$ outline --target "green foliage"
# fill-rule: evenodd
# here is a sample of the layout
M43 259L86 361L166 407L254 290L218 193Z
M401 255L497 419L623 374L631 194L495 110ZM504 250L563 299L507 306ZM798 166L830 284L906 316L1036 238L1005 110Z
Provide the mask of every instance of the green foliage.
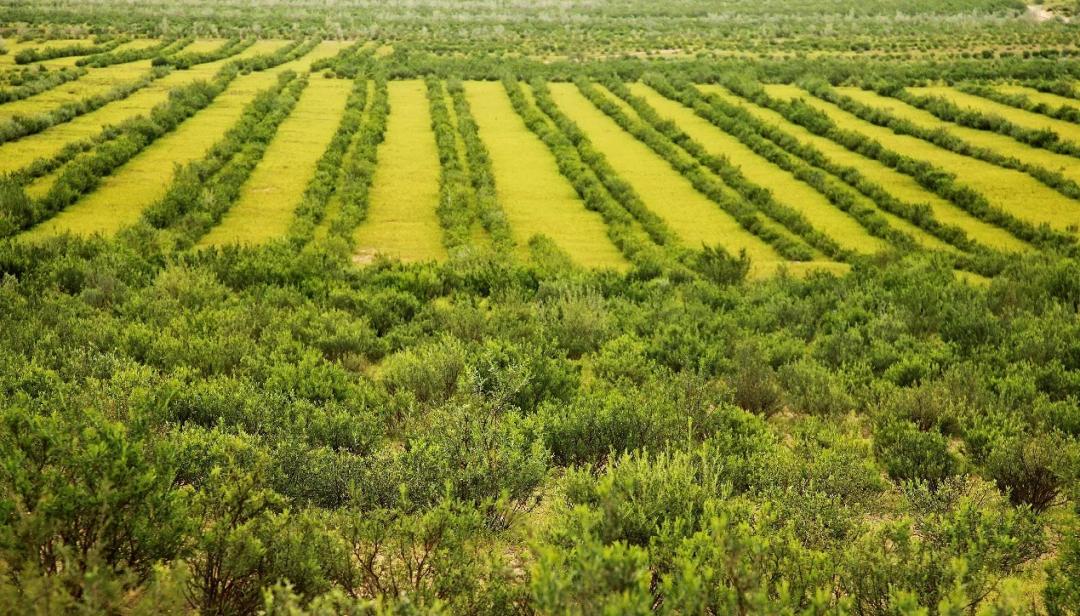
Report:
M915 423L901 419L886 419L875 426L874 437L874 445L875 455L892 478L899 481L923 481L935 486L958 472L960 463L956 456L950 451L947 439L935 430L921 431Z
M1075 229L1040 226L928 161L909 158L835 122L806 102L777 100L763 84L788 84L898 134L1032 178L1063 195L1079 196L1070 173L1002 155L850 100L836 86L862 85L922 107L939 118L1071 157L1078 151L1059 136L907 94L906 88L937 81L1063 122L1075 121L1075 105L1050 108L993 93L1006 81L1080 100L1074 28L1019 20L1016 0L727 1L704 8L699 0L540 3L192 2L165 15L155 3L8 0L0 35L10 38L15 63L0 75L0 102L52 95L108 66L132 62L158 66L142 80L0 126L4 152L64 136L70 120L143 91L151 94L165 75L214 61L211 81L174 90L163 105L79 140L51 145L46 156L0 179L0 236L13 236L69 207L216 98L241 74L281 66L279 81L253 96L213 147L181 170L138 224L113 236L0 242L0 613L396 614L1074 614L1080 601L1080 510L1080 269ZM355 228L364 219L390 111L388 83L424 79L441 172L439 211L447 263L353 262ZM504 92L512 109L542 148L632 271L589 271L550 238L517 247L495 183L504 181L480 132L482 94ZM354 82L346 109L298 204L288 236L260 247L203 248L199 242L232 206L310 80L335 77ZM662 117L652 104L678 104L789 176L896 250L863 259L808 222L789 199ZM576 125L562 92L610 118L689 191L668 197L619 174L594 125ZM666 217L694 193L760 251L684 245ZM1030 253L1002 253L966 236L973 223L993 229ZM906 202L881 176L910 182L934 203ZM290 38L275 52L234 59L258 38ZM308 66L306 57L323 39L356 41ZM792 274L757 279L774 266L747 257L776 251ZM182 50L207 36L220 41L205 53ZM100 37L77 46L44 42L90 34ZM939 252L914 245L916 237L949 245ZM119 46L135 36L157 38L156 45ZM843 261L844 276L813 271ZM54 188L35 198L38 179Z
M154 445L133 426L131 430L93 410L80 411L71 418L60 415L36 416L16 407L4 412L0 441L3 445L0 511L3 516L0 549L4 577L0 585L16 605L32 606L39 600L50 610L83 609L106 609L120 602L122 594L148 581L155 563L177 557L193 528L187 511L185 494L174 490L167 444ZM14 588L24 589L14 596L9 595Z

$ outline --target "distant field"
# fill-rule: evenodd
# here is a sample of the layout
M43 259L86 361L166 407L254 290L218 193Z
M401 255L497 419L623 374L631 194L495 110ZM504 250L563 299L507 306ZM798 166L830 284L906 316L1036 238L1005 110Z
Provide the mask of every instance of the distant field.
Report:
M0 614L116 615L823 616L1080 616L1080 0L0 0Z
M240 77L207 108L181 125L179 129L159 140L102 182L98 189L61 213L27 233L27 238L42 237L67 232L80 234L111 233L135 222L145 208L163 196L176 167L200 158L235 122L245 106L260 91L273 86L280 71L301 66L295 63ZM45 193L47 187L37 189Z
M822 111L841 127L863 134L904 155L927 162L955 175L987 198L991 203L1016 216L1036 224L1044 224L1074 233L1080 222L1080 202L1056 192L1025 173L1000 167L974 158L960 155L914 137L898 134L887 128L877 126L861 119L831 103L810 96L803 90L795 86L766 86L766 90L773 96L789 99L803 97L812 106Z
M84 139L96 136L107 126L117 124L128 118L145 113L157 105L167 100L171 90L198 80L209 80L231 59L226 59L197 65L185 70L175 71L142 87L127 97L107 104L95 110L22 139L0 145L0 173L20 170L39 158L53 156L66 145ZM285 43L281 41L264 41L245 50L234 57L249 57L281 47ZM220 42L204 46L211 49L219 47ZM182 51L191 50L195 44Z
M678 145L649 144L626 130L570 83L550 83L551 98L642 205L672 232L681 250L715 245L735 254L746 251L756 277L779 271L845 270L848 265L826 257L805 230L775 219ZM560 173L555 155L517 114L500 82L469 80L464 89L490 163L495 195L521 259L528 257L530 238L544 235L573 262L586 267L628 268L627 255L613 243L607 224ZM785 154L817 175L813 185L781 167L691 107L641 83L629 83L629 91L709 153L730 162L750 185L767 192L777 204L799 214L811 230L852 255L872 255L892 250L898 233L920 249L962 257L968 249L904 212L889 211L849 181L801 160L794 150ZM235 79L215 101L105 177L88 193L21 236L32 241L66 232L111 234L138 221L143 211L165 195L176 167L201 158L238 120L246 105L286 70L309 72L313 63L345 52L380 59L390 56L366 44L349 52L349 42L327 41L303 57ZM426 90L422 81L391 79L385 141L378 145L364 214L352 234L359 264L383 254L411 261L448 258L438 215L440 171ZM229 210L201 241L202 245L265 243L285 236L314 170L340 120L352 81L314 76L296 106L281 124ZM778 101L802 98L843 128L876 140L888 149L942 169L1010 215L1075 236L1080 222L1080 202L1029 174L950 151L922 139L875 126L795 86L771 84L764 90ZM806 129L779 113L715 85L699 85L700 91L811 147L832 163L855 170L900 203L925 208L936 224L958 229L978 245L996 250L1029 252L1033 247L1002 226L976 216L909 175ZM103 134L102 130L166 102L172 89L212 76L235 58L251 58L283 49L287 40L263 40L235 55L176 70L137 88L130 95L26 137L0 144L0 172L21 172ZM855 87L839 87L836 92L925 129L944 131L970 145L1041 166L1070 180L1080 180L1080 158L1026 144L1010 136L940 120L926 110ZM68 103L97 95L150 73L150 60L142 59L89 70L77 79L0 106L0 119L45 113ZM1078 125L941 87L910 91L946 97L959 105L1005 116L1023 127L1051 127L1063 136L1080 136ZM30 199L43 199L71 163L95 156L91 146L51 170L24 181ZM1000 85L1000 92L1027 94L1032 100L1066 107L1072 99L1014 85ZM341 208L341 197L332 189L314 241L322 241ZM643 121L634 108L598 83L594 90L634 121ZM227 42L223 39L199 39L177 52L183 54L215 52ZM755 216L753 224L736 219L728 209L732 201ZM470 241L482 249L490 244L478 224ZM140 38L119 47L136 51L156 42ZM633 222L635 242L652 243L638 222ZM845 211L823 187L840 193L853 210ZM887 233L853 214L857 210L887 226ZM464 166L465 137L456 133L456 146ZM658 151L675 152L679 165L666 160ZM44 43L14 43L12 51ZM525 98L536 107L532 91L524 85ZM458 121L451 105L447 105L456 131Z

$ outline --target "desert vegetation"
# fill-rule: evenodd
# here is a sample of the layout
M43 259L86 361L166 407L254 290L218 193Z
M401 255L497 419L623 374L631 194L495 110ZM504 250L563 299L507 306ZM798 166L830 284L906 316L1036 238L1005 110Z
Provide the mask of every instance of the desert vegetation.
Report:
M1064 616L1080 614L1080 48L1068 3L1033 9L1012 0L669 0L189 1L0 0L0 614L736 614Z

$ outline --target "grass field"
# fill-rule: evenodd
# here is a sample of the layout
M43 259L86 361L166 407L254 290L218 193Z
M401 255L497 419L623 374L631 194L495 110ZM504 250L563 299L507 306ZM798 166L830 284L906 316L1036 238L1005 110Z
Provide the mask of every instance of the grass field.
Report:
M1056 171L1075 181L1080 181L1080 160L1069 156L1055 153L1044 149L1033 147L1007 136L994 132L965 127L957 124L944 122L928 112L894 98L882 96L872 92L852 87L836 88L841 93L867 105L887 110L896 117L908 120L919 126L943 130L976 146L985 148ZM1013 108L1007 107L1021 113L1027 113Z
M739 225L737 221L693 187L689 181L645 145L626 132L585 98L573 84L553 83L550 87L553 98L564 113L577 123L620 176L631 185L648 207L665 221L686 246L696 249L703 245L721 246L735 254L744 249L753 262L753 275L761 276L773 273L781 265L786 263L793 271L806 268L808 264L794 264L786 261L768 244Z
M498 82L469 82L465 88L471 108L479 126L481 136L490 153L498 199L506 215L520 254L526 254L529 238L538 234L547 236L576 262L589 267L625 267L627 263L605 234L605 225L599 214L586 210L571 184L560 173L553 155L529 129L514 110L502 84Z
M930 163L961 178L962 182L983 194L990 203L1021 218L1038 224L1044 222L1058 229L1070 229L1080 224L1080 203L1067 198L1024 173L1003 168L969 157L956 154L917 138L897 134L890 130L862 120L828 102L815 98L795 86L766 86L767 91L775 97L784 98L802 97L812 106L824 112L842 128L859 132L878 141L888 148L901 154Z
M1080 144L1080 125L1063 120L1059 120L1037 113L1031 112L1000 103L981 97L961 92L952 88L943 86L932 86L928 87L912 87L907 89L915 94L938 96L945 98L962 108L970 108L987 114L1000 116L1019 126L1033 130L1052 129L1064 140Z
M378 166L373 181L366 218L354 233L360 260L367 260L377 253L397 257L407 261L415 261L444 258L446 253L441 240L441 230L436 210L439 199L439 162L434 133L431 127L425 84L418 80L393 81L389 85L389 113L385 140L378 150Z
M282 47L286 41L260 41L232 58L193 66L188 70L175 71L145 86L127 98L110 103L96 110L55 126L29 137L0 145L0 173L16 171L28 165L38 158L53 156L69 143L98 135L104 127L122 122L127 119L147 112L155 106L167 100L170 90L189 84L197 80L207 80L213 77L222 67L233 59L266 53ZM329 44L324 54L329 55L336 46ZM41 180L44 185L51 185L53 178ZM307 66L296 64L299 69Z
M733 136L726 133L681 104L666 98L642 83L635 83L629 87L634 94L644 98L663 117L671 120L712 154L726 157L739 168L747 179L770 190L778 201L800 212L810 224L830 236L841 246L862 253L873 253L885 247L885 242L871 235L853 218L835 207L821 194L811 187L757 154Z
M280 126L262 159L246 183L237 202L214 228L202 240L201 245L219 245L227 243L256 244L284 236L293 217L293 211L300 202L318 161L336 131L353 85L350 80L315 77L305 89L292 113Z
M176 167L200 158L238 119L245 106L260 91L273 86L281 72L289 68L303 68L303 63L313 61L311 55L295 62L239 77L207 107L180 125L177 130L159 139L103 181L98 189L57 215L21 236L31 240L67 232L79 234L112 233L136 221L143 210L164 195Z
M997 226L979 220L955 205L923 187L913 178L894 170L875 160L851 151L829 139L817 135L799 125L792 123L777 112L756 105L729 92L721 86L706 84L697 87L702 91L721 97L726 102L740 106L761 121L777 126L802 142L809 143L835 163L855 168L868 179L882 186L895 197L908 203L917 204L924 203L930 206L936 218L943 223L961 228L973 239L991 247L1011 251L1023 251L1031 249L1030 245Z
M1080 126L1080 0L180 0L0 0L0 38L25 40L1 51L0 114L0 606L7 614L328 616L332 614L550 615L1080 616L1080 142L1027 127ZM910 88L981 108L970 112Z

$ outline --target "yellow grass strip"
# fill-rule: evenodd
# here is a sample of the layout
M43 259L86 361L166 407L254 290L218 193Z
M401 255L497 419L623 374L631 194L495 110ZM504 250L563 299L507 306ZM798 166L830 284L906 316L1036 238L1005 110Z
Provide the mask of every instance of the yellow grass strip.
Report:
M728 103L739 106L761 121L778 127L803 143L809 143L835 163L858 169L863 176L881 186L898 199L913 204L925 203L930 206L936 218L942 223L960 227L973 239L993 248L1016 252L1030 250L1030 245L1001 228L977 219L955 205L921 186L916 180L877 161L854 152L826 138L816 135L803 127L789 121L777 112L757 105L731 93L721 86L709 84L697 86L700 91L718 96Z
M836 90L863 104L884 109L899 118L906 119L919 126L935 129L942 129L976 146L993 150L1003 155L1012 157L1056 171L1073 180L1080 182L1080 161L1072 157L1033 147L1007 136L994 132L966 127L950 122L945 122L928 112L891 97L887 97L855 87L841 87ZM1015 111L1025 112L1006 107Z
M200 39L194 41L179 51L177 55L189 53L202 53L216 50L226 43L227 39L216 38L214 39Z
M811 106L824 112L842 128L859 132L900 154L927 162L957 176L961 182L984 195L990 203L1019 217L1037 224L1044 222L1059 230L1070 230L1080 225L1080 202L1069 199L1024 173L1007 169L969 157L959 155L917 138L898 134L889 129L866 122L830 103L809 95L794 86L766 86L767 93L778 98L803 97Z
M111 233L136 222L144 209L163 197L173 178L176 165L183 165L202 157L239 118L244 108L258 92L273 86L279 73L289 67L284 66L240 76L206 108L180 125L178 129L160 138L131 160L102 181L98 189L55 216L27 232L22 237L32 239L70 232L78 234Z
M1030 112L974 95L965 93L950 87L940 86L914 87L907 89L914 94L921 95L940 96L962 108L973 109L987 114L1000 116L1019 126L1034 130L1050 129L1057 133L1064 140L1080 143L1080 125L1067 121L1054 119L1038 113Z
M0 173L15 171L21 169L40 157L52 157L68 143L96 136L106 125L115 125L131 117L146 113L156 105L166 101L170 90L200 80L209 80L226 64L236 58L270 52L280 47L284 43L280 41L261 41L232 58L194 66L189 69L175 71L153 82L124 99L110 103L96 110L22 139L0 145ZM306 65L301 60L291 64L295 70L306 70ZM318 46L304 61L320 50Z
M878 252L886 247L885 241L873 236L852 217L831 204L824 195L757 154L734 137L724 132L677 101L670 100L643 83L628 84L632 93L643 98L663 117L672 121L712 154L725 157L740 170L748 180L770 190L777 201L800 212L812 226L831 237L841 246L862 253Z
M411 261L445 258L446 252L441 241L441 229L436 211L439 199L439 180L440 168L434 133L431 127L425 83L419 80L392 81L388 85L389 114L385 140L377 150L378 163L370 193L366 218L354 235L359 255L363 257L380 254Z
M264 155L246 182L236 203L223 217L219 224L208 232L200 243L204 245L220 245L228 243L259 244L284 236L319 160L337 129L353 84L350 80L315 77L306 87L292 113L280 126Z
M688 247L698 249L703 244L713 246L718 245L735 254L744 249L751 259L755 275L772 274L784 260L772 247L743 228L716 204L694 189L691 183L648 147L629 134L582 95L575 85L567 83L551 83L550 88L552 97L561 110L588 135L592 143L621 177L632 186L646 205L665 221Z
M587 210L568 180L560 174L554 155L529 129L514 109L501 82L468 82L465 88L470 107L479 127L480 135L490 153L497 196L507 217L519 254L526 255L529 239L535 235L547 236L576 262L587 267L607 267L626 268L627 262L606 235L605 223L598 213Z

